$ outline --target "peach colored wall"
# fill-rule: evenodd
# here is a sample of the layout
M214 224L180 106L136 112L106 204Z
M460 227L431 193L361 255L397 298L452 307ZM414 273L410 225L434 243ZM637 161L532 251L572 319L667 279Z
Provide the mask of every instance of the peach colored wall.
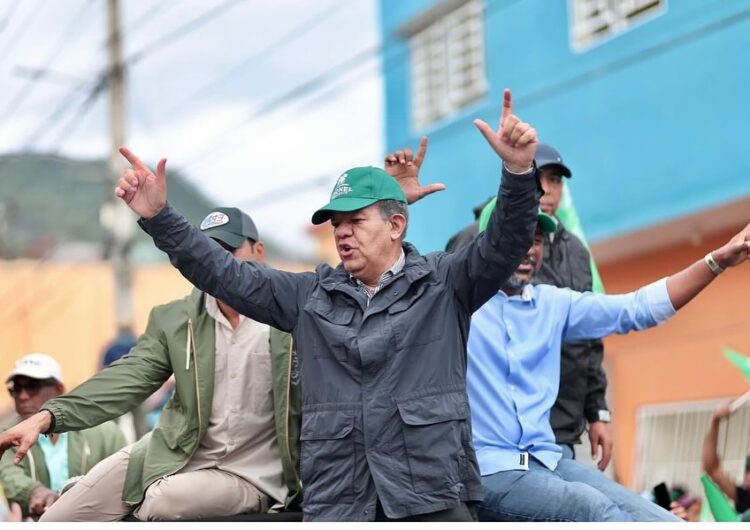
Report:
M636 414L639 406L647 404L700 400L741 394L748 389L748 384L733 365L726 361L722 353L725 346L750 355L750 319L747 300L750 293L750 263L724 274L666 324L658 328L625 336L614 336L605 340L605 358L610 379L610 397L615 419L615 472L621 482L633 488L636 456ZM687 243L600 267L606 290L611 293L626 292L649 282L677 271L702 257L728 240L734 230L696 244Z

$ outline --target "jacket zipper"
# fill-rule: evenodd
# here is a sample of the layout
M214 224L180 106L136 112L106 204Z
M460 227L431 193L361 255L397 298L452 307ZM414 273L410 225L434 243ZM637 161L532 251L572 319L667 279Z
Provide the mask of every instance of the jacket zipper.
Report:
M194 378L196 389L196 396L197 412L199 423L199 432L202 419L201 421L200 400L200 393L198 383L198 365L195 356L194 340L193 331L192 320L190 317L187 324L186 353L186 362L185 369L189 371L190 367L191 354L193 358L193 363L195 368L194 373ZM195 453L194 450L187 461L183 463L170 474L161 475L163 480L175 474L185 467Z
M300 480L298 474L297 475L296 462L292 461L290 446L290 413L291 391L292 354L294 345L294 341L293 337L290 337L290 345L288 359L287 388L287 394L285 416L285 422L287 427L286 436L286 450L288 459L292 465L292 469L299 494L300 484Z
M31 476L32 481L37 481L37 477L36 468L34 457L30 449L27 453L27 456L29 460Z
M88 470L87 467L87 462L91 452L90 447L88 440L84 439L84 443L82 451L81 470L81 474L86 474Z
M199 383L198 365L196 355L192 321L190 318L188 321L188 345L190 346L193 359L194 369L194 377L196 389L196 393L197 411L199 423L199 433L202 424L201 409L201 405ZM188 370L189 368L189 361L188 363Z

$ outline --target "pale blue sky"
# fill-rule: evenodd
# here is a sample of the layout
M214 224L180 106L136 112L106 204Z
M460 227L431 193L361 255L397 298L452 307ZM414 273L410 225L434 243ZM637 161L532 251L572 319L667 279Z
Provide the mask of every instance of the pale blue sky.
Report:
M339 173L351 166L380 164L382 155L382 93L378 55L365 53L378 47L376 0L121 0L126 58L144 49L144 56L128 71L128 146L148 161L164 156L219 203L246 206L264 233L276 240L309 250L305 229L312 211L326 200L331 186L318 183L327 174L332 185ZM87 89L75 90L77 85L95 79L106 63L106 0L0 0L0 81L4 98L0 99L0 154L26 149L84 157L104 157L109 150L106 98L100 98L85 114L80 111ZM227 8L205 24L180 32L179 27L226 4ZM21 68L47 68L58 74L31 83ZM293 196L271 202L262 199L287 186L296 189ZM359 54L366 57L343 71L325 74ZM296 89L321 76L323 80L314 90ZM59 119L49 118L59 108Z

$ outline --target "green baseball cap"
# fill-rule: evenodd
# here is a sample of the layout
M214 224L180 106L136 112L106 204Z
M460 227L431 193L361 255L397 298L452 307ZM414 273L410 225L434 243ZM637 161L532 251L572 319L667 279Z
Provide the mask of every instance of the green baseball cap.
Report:
M312 223L316 225L321 224L330 219L333 212L351 212L359 210L382 200L392 200L407 202L405 195L395 179L382 169L375 167L369 166L353 168L343 173L338 179L332 191L329 203L316 211L312 217Z
M555 218L545 213L540 209L538 209L538 222L541 229L544 234L548 234L553 233L557 230L558 222ZM481 232L485 230L489 222L491 214L495 208L497 200L496 198L488 203L481 212L479 219L479 231Z

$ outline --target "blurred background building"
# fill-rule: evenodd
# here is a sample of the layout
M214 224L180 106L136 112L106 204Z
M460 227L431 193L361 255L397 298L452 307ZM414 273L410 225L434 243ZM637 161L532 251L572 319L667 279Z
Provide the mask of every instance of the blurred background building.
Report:
M422 251L442 249L449 236L473 220L471 208L495 193L500 164L471 123L475 116L496 124L504 87L512 88L515 112L536 127L542 141L557 146L574 175L568 184L608 292L625 292L684 267L724 242L750 220L750 152L746 145L746 129L750 113L744 102L750 77L745 58L750 19L750 2L711 0L412 0L380 0L385 96L384 123L386 150L417 144L420 135L428 135L430 143L422 173L427 181L445 182L449 190L414 207L409 237ZM605 341L610 403L614 418L616 478L633 488L646 489L661 481L685 483L699 491L700 448L712 407L718 398L742 394L748 385L720 353L725 345L750 353L750 337L744 299L750 280L750 269L745 267L723 277L665 327L632 336L611 338ZM747 417L734 418L737 436L726 457L739 479L748 448Z

